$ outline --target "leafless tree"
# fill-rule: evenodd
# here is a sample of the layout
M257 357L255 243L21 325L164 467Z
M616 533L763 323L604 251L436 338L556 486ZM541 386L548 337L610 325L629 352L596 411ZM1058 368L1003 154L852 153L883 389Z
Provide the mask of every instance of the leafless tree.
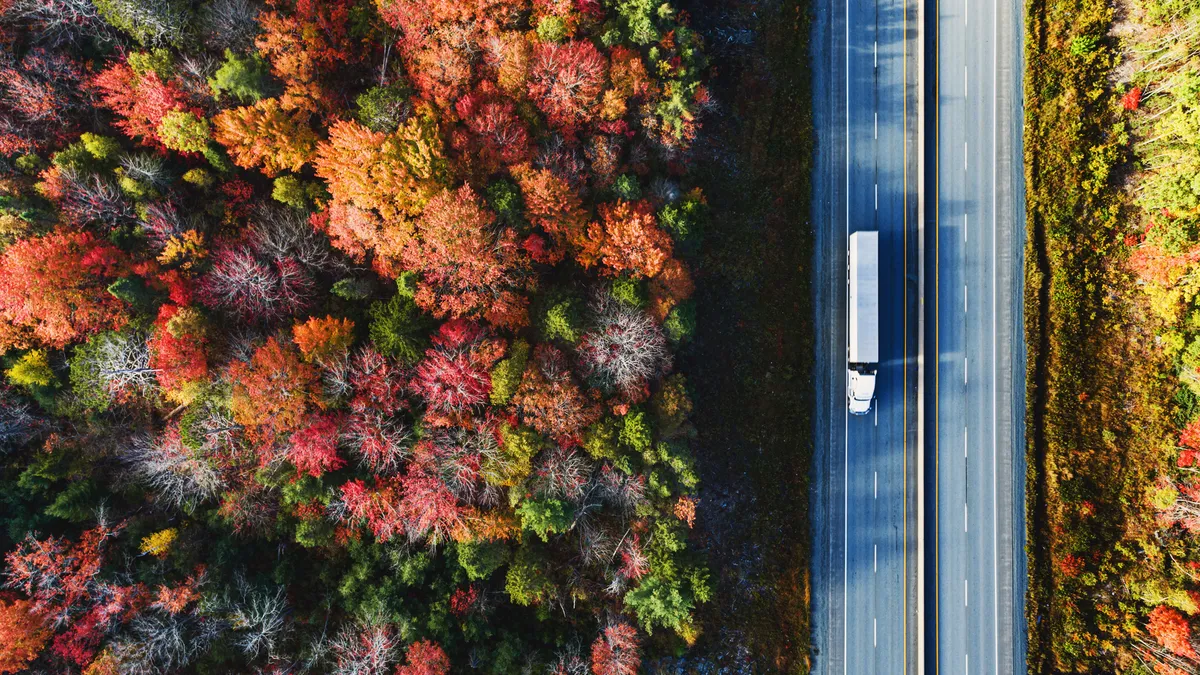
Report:
M633 395L644 389L649 382L667 372L671 365L671 355L667 340L659 324L646 312L617 301L607 294L598 294L591 304L595 327L581 338L579 346L579 357L588 376L601 387L628 395Z
M275 320L292 314L308 306L316 289L313 279L294 258L271 259L246 246L229 244L218 248L212 256L212 268L202 279L198 290L201 299L207 305L224 310L241 319L258 320Z
M325 270L346 269L345 262L338 258L328 243L328 239L316 231L302 212L288 208L264 205L258 209L252 228L257 247L265 255L273 259L293 258L307 268Z
M107 332L96 337L83 349L77 350L72 365L72 379L75 386L99 392L111 400L119 396L132 394L145 395L153 391L157 386L156 369L149 367L150 353L144 332Z
M107 0L102 15L110 24L121 24L135 32L134 37L145 46L162 46L177 43L184 37L190 18L188 3L182 3L175 0Z
M288 630L287 615L288 609L283 586L271 592L255 588L249 584L243 576L238 575L235 581L238 599L230 603L226 616L232 629L238 632L233 642L250 658L257 658L261 653L273 658L280 643Z
M158 499L174 507L190 511L200 502L215 497L224 486L225 482L221 474L210 460L182 443L178 430L170 430L157 437L146 434L138 434L122 453L122 458L137 476L154 490Z
M248 0L215 0L206 5L201 14L201 22L205 42L209 47L217 50L230 49L236 52L245 52L250 50L259 31L257 20L260 9L259 5Z
M59 203L62 211L71 221L77 224L100 223L111 228L127 223L136 222L137 214L133 207L115 184L98 176L82 176L69 170L62 172L63 184L63 196Z
M172 614L156 612L139 616L132 620L127 634L117 639L113 647L113 655L120 664L120 672L124 675L156 675L177 671L187 666L196 655L204 651L221 632L221 626L216 622L204 620L190 613Z
M646 500L645 493L646 487L644 475L628 475L606 464L600 471L598 478L599 495L604 501L628 512L632 512Z
M391 667L396 661L399 649L399 641L392 627L379 621L372 621L367 623L345 626L332 641L330 647L335 663L331 672L335 675L382 675L391 671Z
M572 641L555 652L553 659L546 667L546 675L589 675L589 665L587 660L584 656L582 647L578 641Z
M8 451L23 445L33 439L37 434L42 422L32 411L32 406L16 397L7 391L0 389L0 452Z
M152 186L156 188L166 188L172 180L165 163L161 157L147 153L128 153L121 157L120 163L126 177Z
M578 501L585 495L592 469L592 464L588 458L571 448L555 448L545 453L536 470L535 481L538 491L543 497L565 499L574 502Z
M3 20L21 25L36 40L50 47L92 39L104 45L115 40L115 32L100 16L93 0L13 0L4 14Z

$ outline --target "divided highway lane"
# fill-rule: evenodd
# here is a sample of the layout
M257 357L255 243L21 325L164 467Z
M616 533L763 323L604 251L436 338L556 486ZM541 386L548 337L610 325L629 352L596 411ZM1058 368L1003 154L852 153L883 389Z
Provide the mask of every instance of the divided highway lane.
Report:
M938 355L929 414L933 485L930 490L932 587L926 596L926 637L933 645L927 660L931 672L956 674L1025 672L1024 664L1013 638L1025 634L1019 625L1022 602L1013 589L1015 553L1023 541L1023 524L1014 525L1013 505L1024 503L1019 483L1014 483L1013 458L1024 452L1013 427L1022 423L1023 358L1015 361L1012 352L1020 346L1020 234L1024 227L1015 218L1022 211L1013 186L1019 183L1019 131L1014 106L1019 104L1019 50L1015 48L1022 12L1013 0L936 0L934 47L936 68L933 164L935 256L931 256L934 298L927 298L934 313L933 349Z
M816 321L829 329L818 342L818 399L825 407L818 411L816 462L819 477L814 506L817 596L813 604L817 649L815 673L862 675L916 673L915 517L916 261L916 233L914 117L915 84L915 67L914 41L906 46L904 12L916 6L905 0L818 0L815 90L833 93L816 113L818 148L814 218L819 225L815 270L819 284ZM846 407L846 249L849 232L874 229L880 232L880 361L874 409L866 416L849 416Z

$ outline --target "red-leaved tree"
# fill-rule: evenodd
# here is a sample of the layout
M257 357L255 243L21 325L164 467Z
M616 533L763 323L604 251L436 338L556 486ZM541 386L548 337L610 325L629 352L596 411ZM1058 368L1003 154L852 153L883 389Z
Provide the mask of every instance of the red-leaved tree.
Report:
M335 471L345 466L345 460L338 455L338 442L341 431L341 420L335 415L313 415L306 424L291 435L287 458L296 468L298 472L317 477L328 471Z
M450 671L450 661L444 650L436 643L424 640L412 643L407 649L405 658L406 663L396 668L395 675L447 675Z
M636 675L641 664L640 651L640 642L635 628L626 622L616 622L607 626L592 646L592 672L596 675Z
M99 330L119 328L125 321L125 304L106 291L106 287L116 278L128 274L128 265L121 251L86 232L59 230L43 236L19 241L6 249L0 259L0 352L13 347L26 347L38 344L61 348Z
M534 50L530 80L528 90L535 103L546 115L548 123L570 137L594 119L599 101L607 76L608 61L590 41L581 40L562 43L539 43Z
M1178 609L1165 605L1159 605L1150 612L1147 629L1150 634L1158 643L1178 656L1194 660L1200 660L1192 643L1191 630L1188 620Z
M124 61L117 61L91 79L91 85L98 95L101 103L117 115L114 125L132 139L146 146L164 148L157 135L157 130L163 118L168 112L186 110L202 116L202 110L189 106L187 95L174 82L164 82L157 73L151 70L139 75Z
M547 344L539 344L534 349L532 357L512 402L525 424L564 443L573 443L585 428L600 418L600 406L582 391L573 376L566 357L559 349Z

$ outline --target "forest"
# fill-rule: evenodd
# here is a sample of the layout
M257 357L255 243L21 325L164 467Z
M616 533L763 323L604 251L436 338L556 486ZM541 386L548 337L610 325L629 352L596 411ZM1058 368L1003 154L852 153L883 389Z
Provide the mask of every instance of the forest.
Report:
M453 672L633 675L655 658L683 655L708 627L697 617L716 591L695 534L700 489L691 382L676 366L697 328L692 260L711 216L704 188L689 170L701 123L715 108L702 39L684 10L650 0L0 0L0 622L0 673L305 673L436 675Z
M1030 4L1027 15L1026 164L1030 242L1027 271L1032 442L1029 449L1030 673L1114 672L1132 675L1184 675L1200 673L1200 404L1200 149L1195 140L1200 118L1200 4L1192 0L1045 0Z

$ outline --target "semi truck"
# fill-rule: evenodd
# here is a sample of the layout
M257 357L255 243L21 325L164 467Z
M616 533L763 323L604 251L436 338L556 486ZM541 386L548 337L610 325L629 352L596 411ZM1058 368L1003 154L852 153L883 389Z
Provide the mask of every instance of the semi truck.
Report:
M851 234L849 238L848 271L848 373L847 396L849 413L857 415L865 415L870 411L874 401L878 356L879 311L878 300L878 231L859 231Z

